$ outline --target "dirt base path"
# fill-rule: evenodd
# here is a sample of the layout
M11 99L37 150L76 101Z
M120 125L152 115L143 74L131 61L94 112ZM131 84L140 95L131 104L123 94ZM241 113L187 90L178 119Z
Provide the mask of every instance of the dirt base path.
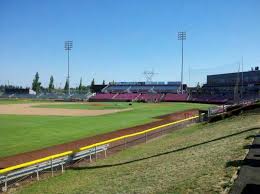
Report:
M116 109L96 110L91 110L75 109L55 108L45 108L33 107L31 106L45 105L49 105L50 103L27 103L29 104L8 104L0 105L0 114L17 115L36 115L57 116L95 116L108 114L125 111L132 110L130 109ZM50 104L65 104L63 103L52 103Z
M80 149L78 148L82 147L96 143L114 138L133 133L138 132L168 123L172 122L197 115L198 115L198 110L193 109L193 110L184 111L166 115L158 117L155 118L161 120L156 121L146 124L128 128L122 129L104 134L98 135L91 137L84 138L79 140L68 143L58 145L38 150L30 152L20 154L8 157L2 158L0 158L0 169L16 165L34 160L49 156L55 154L61 153L67 151Z

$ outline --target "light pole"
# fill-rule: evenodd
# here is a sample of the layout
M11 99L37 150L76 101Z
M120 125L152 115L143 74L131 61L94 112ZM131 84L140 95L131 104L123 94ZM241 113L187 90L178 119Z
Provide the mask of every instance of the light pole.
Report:
M186 32L178 32L178 40L181 40L182 44L182 58L181 73L181 92L183 95L183 40L186 40Z
M64 49L68 51L68 74L67 78L68 88L68 93L70 96L70 74L69 59L69 53L72 48L73 44L73 42L71 41L65 41Z

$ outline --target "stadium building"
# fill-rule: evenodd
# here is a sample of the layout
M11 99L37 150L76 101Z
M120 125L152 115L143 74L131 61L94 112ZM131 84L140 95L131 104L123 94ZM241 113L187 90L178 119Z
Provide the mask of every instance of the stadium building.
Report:
M253 100L259 98L260 94L260 72L258 67L256 67L250 71L233 73L210 75L207 76L207 83L203 85L200 91L193 90L191 93L192 99L194 101L201 102L205 101L214 102L214 101L223 102L243 100Z

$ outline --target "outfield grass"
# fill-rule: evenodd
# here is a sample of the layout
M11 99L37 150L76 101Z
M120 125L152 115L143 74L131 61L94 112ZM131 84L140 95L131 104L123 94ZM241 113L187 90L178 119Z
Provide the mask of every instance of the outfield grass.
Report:
M18 104L33 103L38 103L43 102L47 103L45 102L51 103L55 101L46 100L30 99L0 99L0 105L3 104Z
M33 116L11 115L0 115L0 157L3 157L42 148L75 140L82 138L104 133L124 128L142 124L152 121L153 117L173 112L194 108L206 108L212 105L181 103L167 103L153 104L133 103L132 110L128 111L99 116L84 117L52 116ZM123 106L128 106L128 103L117 103ZM103 103L107 105L112 103Z
M129 103L116 102L96 103L92 102L94 103L74 103L54 104L50 104L36 105L31 107L46 108L54 108L71 109L79 109L98 110L115 109L124 109L133 107L129 105Z
M17 191L21 194L40 193L83 193L176 193L221 193L232 184L231 178L235 173L238 168L226 165L230 162L243 159L246 155L246 151L243 146L251 143L252 139L247 138L260 132L260 114L247 114L240 116L234 117L212 124L199 124L180 130L174 132L166 136L154 140L145 144L139 145L123 151L103 160L98 161L76 170L67 170L63 175L36 182ZM254 129L251 131L245 131L249 129Z

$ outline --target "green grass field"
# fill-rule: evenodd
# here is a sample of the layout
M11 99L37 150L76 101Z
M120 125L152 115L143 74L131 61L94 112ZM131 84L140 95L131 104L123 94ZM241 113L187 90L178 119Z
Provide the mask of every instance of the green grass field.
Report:
M197 124L156 139L146 144L142 144L125 150L107 158L77 169L66 170L65 174L37 182L19 189L17 193L25 194L36 193L73 193L77 194L90 193L185 193L221 193L232 185L232 176L236 173L237 167L227 165L234 161L243 159L246 154L246 150L242 147L249 144L253 141L249 137L260 132L260 112L257 113L248 113L211 124Z
M56 104L40 105L36 105L32 107L45 108L54 108L71 109L77 109L98 110L115 109L123 109L130 108L133 106L129 106L129 103L125 103L119 102L120 103L112 102L114 103L109 102L103 103L96 103L92 102L94 103L85 103L69 104L71 103L65 104Z
M3 104L20 104L29 103L33 103L46 102L51 103L52 101L37 100L25 99L0 99L0 105Z
M178 111L194 108L207 108L212 105L181 103L167 103L153 104L133 103L132 110L128 111L99 116L70 117L66 116L33 116L11 115L0 115L0 157L3 157L34 150L79 139L120 129L150 122L154 120L153 117ZM90 107L83 104L66 104L64 105L49 105L50 107L71 108L83 108ZM128 103L103 103L105 108L109 106L114 107L129 108ZM19 103L19 100L3 101L0 101L0 103L5 104ZM35 102L39 102L37 101L21 101L22 103ZM102 106L94 106L92 107L102 108Z

